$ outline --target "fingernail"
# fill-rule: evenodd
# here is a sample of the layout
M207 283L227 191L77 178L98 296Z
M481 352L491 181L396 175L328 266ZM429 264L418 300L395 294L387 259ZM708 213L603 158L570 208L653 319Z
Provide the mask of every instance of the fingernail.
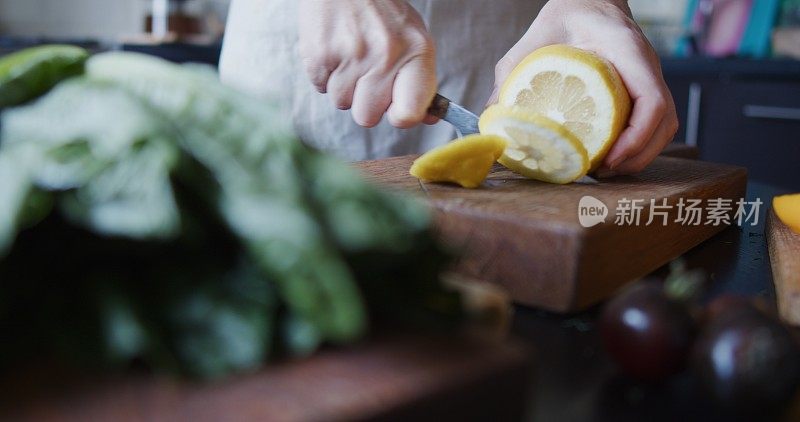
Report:
M621 156L611 162L608 166L609 170L613 170L614 169L625 161L626 157L625 156Z
M612 177L617 175L616 171L604 169L601 169L596 171L595 175L599 178L607 178Z

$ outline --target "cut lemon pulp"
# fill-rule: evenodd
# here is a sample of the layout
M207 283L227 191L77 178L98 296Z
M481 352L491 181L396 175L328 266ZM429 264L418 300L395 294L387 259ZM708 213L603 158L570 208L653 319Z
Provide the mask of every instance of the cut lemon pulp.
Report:
M506 140L497 136L476 134L452 141L429 151L415 160L410 169L410 174L422 180L438 182L453 182L467 188L474 188L480 185L487 176L493 164L502 153L506 145Z
M563 126L546 117L533 114L518 108L508 108L501 105L492 105L481 116L479 124L481 133L498 135L507 140L508 144L498 161L510 169L524 176L553 183L565 184L573 181L585 175L590 167L587 151L576 137Z
M588 51L564 45L552 45L538 49L525 58L512 72L501 87L498 103L507 107L517 107L529 113L544 116L562 125L578 138L585 148L589 157L591 170L598 168L608 151L626 125L631 109L630 97L621 79L611 64L598 56Z
M793 194L777 196L773 198L773 208L779 219L796 233L800 234L800 193Z

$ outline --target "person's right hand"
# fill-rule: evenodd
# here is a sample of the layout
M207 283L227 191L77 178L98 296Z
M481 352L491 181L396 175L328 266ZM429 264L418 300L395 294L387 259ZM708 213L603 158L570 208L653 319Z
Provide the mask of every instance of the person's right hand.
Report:
M426 112L436 92L435 52L433 42L420 15L407 2L400 0L302 0L299 9L299 52L308 75L319 92L328 94L338 109L350 109L355 122L361 126L370 127L377 125L385 113L393 126L407 128L424 121L429 123L433 120Z

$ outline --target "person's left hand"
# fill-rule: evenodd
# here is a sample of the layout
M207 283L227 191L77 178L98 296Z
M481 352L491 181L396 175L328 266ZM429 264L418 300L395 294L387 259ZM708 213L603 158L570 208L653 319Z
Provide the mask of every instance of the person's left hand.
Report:
M678 128L678 120L673 100L662 75L659 60L654 50L632 18L630 10L624 0L549 0L522 39L498 62L495 71L495 90L488 103L497 102L497 91L516 65L529 54L538 48L554 44L566 44L594 52L612 63L619 73L631 96L633 107L628 125L610 150L597 174L601 176L636 173L645 168L672 139Z

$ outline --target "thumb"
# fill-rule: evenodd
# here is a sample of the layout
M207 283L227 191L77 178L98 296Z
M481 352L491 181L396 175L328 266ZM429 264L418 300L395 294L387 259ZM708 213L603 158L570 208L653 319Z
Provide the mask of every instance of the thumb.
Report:
M505 56L498 61L495 67L495 80L493 90L486 104L487 107L497 102L500 88L514 68L528 55L536 49L549 45L559 43L558 39L547 31L540 31L537 26L535 22L517 43L507 52Z

